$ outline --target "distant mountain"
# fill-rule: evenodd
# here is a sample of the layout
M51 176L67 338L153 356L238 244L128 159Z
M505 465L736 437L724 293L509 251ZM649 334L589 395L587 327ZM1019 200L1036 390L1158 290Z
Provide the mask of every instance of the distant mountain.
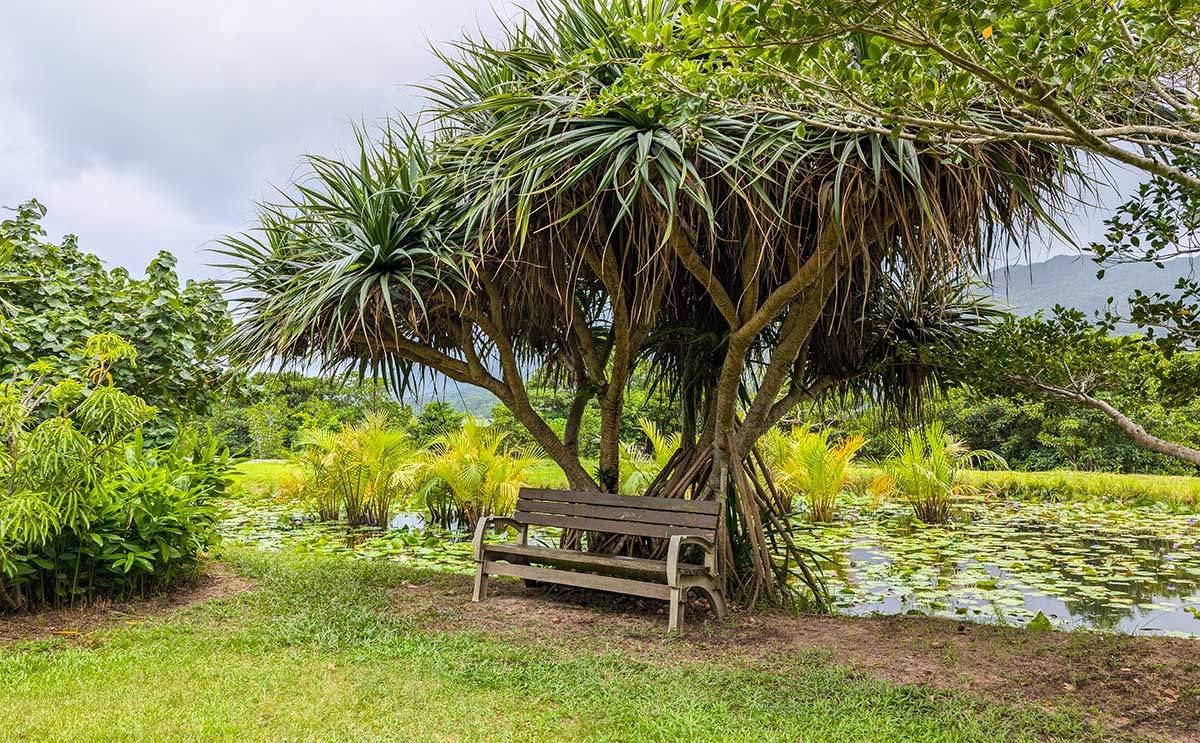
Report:
M490 419L492 415L492 408L501 401L490 392L475 386L457 383L440 375L435 375L436 383L424 384L416 393L405 396L403 402L413 407L414 411L419 414L421 407L428 402L440 401L448 404L461 412L466 413L478 419Z
M1137 263L1107 267L1103 280L1096 278L1098 266L1086 257L1065 255L1026 265L1014 265L996 271L990 278L996 298L1010 305L1017 314L1028 315L1040 310L1050 311L1056 304L1082 311L1090 317L1103 308L1110 296L1120 304L1138 288L1147 293L1157 292L1172 293L1179 277L1192 275L1193 270L1200 271L1200 264L1185 260L1168 261L1161 270L1152 264Z

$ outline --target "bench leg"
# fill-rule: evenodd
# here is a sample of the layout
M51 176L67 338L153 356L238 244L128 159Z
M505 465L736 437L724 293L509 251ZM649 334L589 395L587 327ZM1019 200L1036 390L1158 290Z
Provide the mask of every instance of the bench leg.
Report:
M684 611L684 601L685 595L683 589L676 587L670 588L669 609L669 631L681 631L681 627Z
M727 609L722 588L715 586L708 592L711 599L712 606L719 620L723 620L727 615Z
M474 582L472 601L478 603L487 597L487 575L484 571L484 561L477 562L477 569Z

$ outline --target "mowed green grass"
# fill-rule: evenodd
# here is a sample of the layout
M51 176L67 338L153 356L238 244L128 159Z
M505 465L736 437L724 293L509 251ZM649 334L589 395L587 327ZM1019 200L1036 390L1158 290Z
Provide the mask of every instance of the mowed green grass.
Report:
M986 493L995 493L1004 497L1052 500L1113 500L1138 505L1161 502L1186 507L1200 506L1200 477L1057 470L1036 472L1003 470L995 471L961 470L961 481ZM881 472L869 467L854 467L852 487L862 491Z
M529 478L530 487L566 489L568 485L567 479L561 467L551 459L541 459L532 466ZM585 462L585 466L590 470L594 468L594 462Z
M257 496L269 495L277 491L281 480L287 471L298 469L287 460L255 460L241 463L237 466L233 476L235 489L241 493Z
M0 648L0 736L6 741L750 741L851 743L857 741L1091 741L1103 736L1076 717L999 706L917 687L895 686L839 669L816 655L777 657L757 665L712 655L705 661L693 659L685 638L652 638L650 648L632 649L578 629L551 638L515 627L508 640L471 629L447 629L438 610L402 611L405 589L393 590L405 580L463 590L447 578L368 561L232 552L227 558L257 589L136 626L112 629L85 640L38 640Z
M1090 498L1107 498L1133 503L1161 502L1194 506L1200 504L1200 477L1110 473L1055 470L1043 472L995 471L970 471L964 473L964 480L975 486L996 491L1006 496L1055 499Z

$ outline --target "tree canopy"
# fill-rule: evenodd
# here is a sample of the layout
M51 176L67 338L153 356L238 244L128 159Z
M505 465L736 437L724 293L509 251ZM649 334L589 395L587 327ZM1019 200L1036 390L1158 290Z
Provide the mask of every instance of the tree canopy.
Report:
M680 406L681 449L650 489L659 495L719 498L728 505L728 536L722 552L732 589L750 599L774 595L775 580L804 564L775 558L769 539L790 550L771 486L755 468L754 443L797 402L835 392L864 392L908 407L939 370L928 349L952 346L981 323L981 309L962 287L987 258L1040 222L1075 171L1070 153L1052 142L1003 140L935 141L798 120L808 104L802 97L780 97L775 111L747 109L740 100L685 88L667 90L652 78L659 51L689 30L683 4L630 0L576 0L560 5L545 2L489 39L464 38L443 56L447 72L428 87L432 135L399 121L375 137L362 134L360 157L344 161L311 156L308 174L277 203L263 205L259 230L226 239L243 306L229 348L242 361L312 359L373 369L404 385L424 368L494 392L578 488L616 489L625 384L642 363ZM531 406L525 379L530 366L546 368L572 390L575 401L561 437ZM601 410L599 469L589 473L578 458L578 418L593 397ZM760 83L769 70L757 67L745 79Z
M182 287L174 271L175 257L164 250L148 265L144 278L133 278L124 268L106 269L97 257L80 249L76 237L68 234L59 245L49 242L40 222L47 210L35 200L15 208L13 216L0 223L0 248L7 257L0 280L0 375L24 377L29 364L48 357L57 369L84 365L86 340L100 333L114 333L132 344L137 353L137 363L120 365L111 370L116 385L163 411L188 416L204 412L224 369L213 351L230 324L221 291L212 283L188 281Z
M1141 335L1111 336L1103 326L1090 322L1080 313L1059 307L1050 317L1007 318L969 344L955 357L955 364L962 379L976 389L988 393L1020 393L1079 404L1102 413L1142 447L1200 466L1200 450L1161 438L1130 417L1129 408L1147 399L1166 405L1190 402L1200 384L1200 354L1171 352Z
M713 88L715 79L744 74L729 70L766 69L773 85L748 88L728 85L750 110L777 110L776 98L804 100L805 106L786 108L800 120L857 131L877 131L921 141L966 142L1003 140L1054 143L1091 157L1101 171L1116 163L1139 170L1149 178L1109 220L1106 240L1087 246L1099 264L1127 261L1159 262L1174 257L1196 257L1200 178L1200 9L1189 0L1136 0L1123 2L986 0L966 3L943 0L820 0L816 2L700 0L691 7L688 41L677 41L659 64L663 87ZM1170 292L1137 293L1101 318L1107 328L1128 321L1163 343L1194 348L1200 339L1200 284L1185 278ZM699 39L712 54L698 58L690 47Z

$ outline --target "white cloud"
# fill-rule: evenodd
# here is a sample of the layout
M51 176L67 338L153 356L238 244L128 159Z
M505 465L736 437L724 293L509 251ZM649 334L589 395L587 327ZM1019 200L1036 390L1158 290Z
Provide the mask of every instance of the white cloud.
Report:
M65 232L78 232L82 248L102 255L136 272L141 270L159 250L169 250L178 256L180 275L190 277L208 275L212 271L205 266L214 259L204 251L214 237L236 225L188 208L187 203L152 174L130 170L93 166L76 171L67 177L47 180L39 191L38 198L54 210L48 216L48 226L54 235ZM86 232L76 229L75 225L86 225ZM57 206L69 205L60 215Z
M158 248L178 253L183 276L208 275L200 248L222 234L243 228L252 216L251 200L270 192L270 184L287 181L304 152L328 152L347 141L351 120L375 121L392 112L419 109L419 95L408 86L427 80L438 68L425 40L447 41L480 22L488 26L494 14L486 0L402 1L343 0L339 2L268 0L190 3L126 0L105 3L53 0L5 7L0 44L0 205L11 205L35 195L49 207L48 226L52 233L75 232L84 246L111 262L139 271Z

